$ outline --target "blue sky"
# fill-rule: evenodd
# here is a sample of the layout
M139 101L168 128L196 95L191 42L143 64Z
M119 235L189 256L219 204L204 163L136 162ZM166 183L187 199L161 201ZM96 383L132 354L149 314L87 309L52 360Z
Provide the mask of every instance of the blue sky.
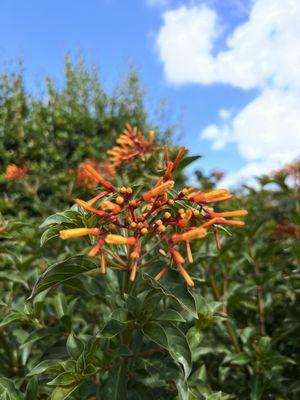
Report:
M183 114L182 122L185 132L180 141L190 149L191 153L206 155L197 165L205 170L222 169L228 172L229 182L274 168L277 163L290 161L295 155L293 149L287 148L281 160L282 148L278 131L280 127L267 128L266 138L262 140L266 128L263 124L264 116L258 115L268 98L282 98L278 84L270 84L270 77L284 77L284 71L272 71L266 76L256 65L266 65L263 56L270 47L282 42L276 39L277 19L265 21L274 34L262 30L257 22L266 15L265 10L273 6L271 0L256 0L256 9L251 1L233 0L182 1L172 0L88 0L84 1L32 0L2 0L0 4L0 65L19 56L23 58L28 87L33 87L46 73L54 76L58 82L62 74L65 51L75 54L80 48L88 63L96 62L100 67L101 74L108 87L125 72L128 65L132 63L137 66L152 101L157 103L162 97L167 97L174 116ZM298 88L292 87L291 92L286 93L286 88L289 83L284 80L286 104L274 104L273 119L282 120L279 110L288 105L295 107L294 114L298 114ZM294 16L285 14L283 0L274 0L278 11L288 26L295 25ZM264 150L270 145L272 152L281 155L271 158ZM296 27L288 36L299 40L299 31ZM300 135L298 123L294 136ZM225 61L218 56L225 51ZM251 146L247 146L247 139L250 135ZM248 131L254 117L252 132ZM286 0L295 4L298 0ZM296 6L295 16L300 9ZM253 36L258 36L253 44ZM243 70L249 78L244 77ZM257 57L256 63L251 61ZM262 46L261 58L259 52Z

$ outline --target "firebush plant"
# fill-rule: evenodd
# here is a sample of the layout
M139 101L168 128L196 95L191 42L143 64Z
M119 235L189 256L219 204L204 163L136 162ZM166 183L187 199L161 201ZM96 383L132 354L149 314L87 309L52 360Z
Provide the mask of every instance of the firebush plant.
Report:
M171 396L166 388L174 382L174 391L188 393L187 381L192 370L192 358L188 331L181 329L181 324L187 321L193 324L198 318L198 303L205 300L197 291L187 289L186 284L193 289L196 284L184 265L187 258L190 264L194 263L190 241L202 240L213 232L217 248L221 247L219 232L226 225L243 226L245 222L228 218L246 216L247 210L217 212L211 206L233 198L225 188L204 192L193 187L176 188L175 173L181 162L189 163L184 159L185 149L181 147L172 162L168 147L164 146L163 159L155 172L159 177L152 183L148 177L139 183L132 182L130 186L117 186L108 181L89 163L85 165L85 172L102 186L94 197L85 201L80 199L75 200L76 206L67 211L52 215L41 225L46 228L42 239L43 243L58 235L64 240L87 237L90 244L87 254L83 247L81 252L51 266L44 272L33 289L32 298L64 282L68 285L86 284L79 276L85 273L91 278L101 294L99 305L105 314L102 323L96 323L93 327L88 325L84 331L72 332L67 341L68 360L61 359L57 370L57 361L45 360L35 367L34 372L45 366L44 373L53 373L54 377L50 384L57 387L53 393L64 393L65 398L87 382L95 384L95 392L104 398L122 398L126 392L130 398L136 391L140 397L144 390L151 392L145 376L139 371L149 374L153 367L151 360L155 360L155 367L166 377L170 374L171 381L164 384L165 396ZM107 153L113 154L113 167L117 170L122 166L116 160L133 164L137 157L147 163L147 154L153 144L154 132L150 130L149 139L135 128L128 125L116 143L122 145ZM108 272L109 266L114 272Z
M188 155L185 149L174 146L166 132L154 135L145 113L141 94L133 74L129 79L131 89L122 89L117 96L106 94L96 79L81 63L75 68L66 60L66 86L58 90L48 81L48 103L26 95L20 75L1 77L0 117L1 153L1 209L3 216L0 220L0 399L26 400L167 399L191 400L244 399L248 400L281 399L299 399L299 297L300 285L299 262L299 161L258 179L254 187L245 186L232 195L218 183L224 174L220 169L207 175L197 170L192 187L186 183L184 168L200 157ZM42 137L47 140L48 150L41 145ZM164 136L168 141L168 147L161 142Z

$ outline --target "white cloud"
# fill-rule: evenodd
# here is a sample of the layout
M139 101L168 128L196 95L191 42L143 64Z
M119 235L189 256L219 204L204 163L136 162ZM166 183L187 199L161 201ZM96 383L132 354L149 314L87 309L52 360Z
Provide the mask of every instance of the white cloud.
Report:
M175 84L199 84L206 85L216 83L226 84L246 90L251 89L258 89L258 96L235 115L221 108L219 115L221 121L216 125L210 125L203 130L202 138L212 141L212 147L217 150L222 148L231 142L236 144L239 154L250 163L235 176L249 176L254 173L265 172L276 164L290 161L300 154L300 0L255 0L247 21L235 28L231 35L226 38L226 48L220 51L215 45L224 33L220 19L214 10L204 5L188 7L184 6L164 13L163 24L157 37L157 46L160 58L163 63L166 77L169 82Z

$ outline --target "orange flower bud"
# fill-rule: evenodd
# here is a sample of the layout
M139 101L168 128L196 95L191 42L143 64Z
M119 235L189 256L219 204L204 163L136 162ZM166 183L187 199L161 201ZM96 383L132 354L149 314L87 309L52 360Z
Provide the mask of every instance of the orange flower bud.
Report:
M183 156L186 151L185 147L181 147L178 152L174 162L173 164L173 168L172 170L174 171L178 165Z
M135 260L135 261L132 267L130 275L130 281L133 282L134 282L136 275L137 270L138 260Z
M106 274L106 265L104 251L102 251L101 254L101 274Z
M189 209L187 209L185 213L185 214L181 214L182 218L178 223L178 224L181 228L187 225L193 214L193 212ZM184 215L184 217L182 216Z
M185 260L184 259L178 251L171 247L169 249L172 255L174 261L180 273L186 281L187 283L190 287L194 287L194 282L186 271L182 266Z
M215 217L238 217L245 216L249 213L248 212L247 210L237 210L237 211L219 212L212 212L212 215Z
M186 241L186 247L188 259L190 263L193 263L193 258L190 246L190 242L188 241Z
M79 199L75 199L75 203L81 207L82 208L93 213L102 217L104 217L108 215L106 212L99 210L96 209L84 201Z
M96 228L76 228L72 229L60 230L60 237L65 240L66 239L76 238L81 237L87 235L99 236L102 232L100 229Z
M88 256L91 257L95 256L99 251L102 247L104 243L104 239L100 239L96 245L89 251Z
M173 168L173 162L169 161L167 162L167 166L165 174L165 179L170 179Z
M120 196L119 195L116 199L116 203L119 204L123 204L124 202L124 198Z
M142 196L145 201L149 201L152 197L159 195L163 195L165 193L174 186L174 181L170 180L154 188L146 193Z
M185 260L179 252L172 247L169 247L170 252L176 264L178 263L182 264L186 261Z
M171 238L171 240L174 242L172 243L177 243L181 241L197 239L205 237L207 233L206 229L205 229L202 227L197 227L199 228L192 229L182 234L173 234Z
M156 281L160 280L165 273L169 267L169 263L167 264L163 267L163 268L154 278L155 282Z
M115 191L115 190L112 184L104 179L91 165L87 164L85 167L86 171L98 181L102 186L111 191Z
M149 134L149 138L148 143L150 146L153 142L155 134L153 130L150 130Z
M180 273L183 277L187 283L190 287L194 287L195 286L194 282L191 278L187 272L182 266L181 264L177 264L177 267Z
M240 227L240 226L244 226L245 224L245 222L244 221L234 220L227 220L224 218L218 218L217 221L217 223L224 225L228 225Z
M108 234L105 239L105 242L109 244L114 244L119 245L126 244L132 246L136 244L136 238L134 237L126 237L116 234Z

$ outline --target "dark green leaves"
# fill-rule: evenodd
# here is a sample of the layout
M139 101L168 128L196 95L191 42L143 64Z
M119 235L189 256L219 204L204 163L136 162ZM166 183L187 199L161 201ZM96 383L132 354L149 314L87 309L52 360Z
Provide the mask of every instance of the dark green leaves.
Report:
M56 263L51 266L44 272L35 285L35 286L30 297L30 299L34 297L37 294L45 290L79 275L92 270L98 268L98 266L93 259L82 256L75 256L77 257L72 257L60 262Z
M0 379L0 398L4 400L24 400L24 397L19 390L17 390L12 380L3 377L1 378Z
M145 336L167 350L174 361L182 366L183 368L185 379L187 379L190 373L191 369L191 354L190 350L189 345L185 336L181 330L174 325L167 323L149 322L143 326L142 330Z
M193 295L184 282L178 273L174 271L168 271L167 279L156 282L150 275L144 272L142 276L154 289L159 290L165 295L171 298L177 302L182 308L190 313L194 318L198 318L196 304L195 299Z

